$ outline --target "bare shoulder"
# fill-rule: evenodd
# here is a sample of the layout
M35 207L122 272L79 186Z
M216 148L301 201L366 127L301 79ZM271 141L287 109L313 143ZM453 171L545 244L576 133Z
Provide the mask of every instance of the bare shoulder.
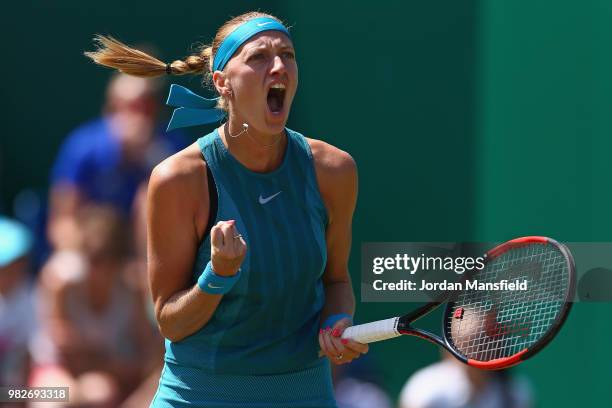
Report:
M204 160L202 159L200 151L196 143L194 143L186 148L170 156L157 165L152 172L150 182L150 188L179 189L192 186L202 182L202 177L206 175L206 165Z
M311 149L316 170L321 173L322 176L351 178L356 177L357 167L355 162L350 154L330 144L320 140L307 138L307 141Z
M320 140L306 138L309 144L312 152L316 176L321 196L327 209L329 220L331 224L335 218L343 218L342 215L346 215L350 218L356 202L357 192L357 167L355 162L350 154L332 145Z
M158 195L179 197L183 200L187 200L192 196L194 203L199 196L198 192L204 187L206 187L206 163L203 159L197 144L193 144L167 158L156 166L153 170L149 182L149 197ZM187 205L187 201L183 202Z
M153 169L148 187L148 221L151 226L153 221L167 220L159 224L167 228L172 224L188 226L193 221L198 238L202 235L207 223L209 211L209 199L207 177L207 167L197 143L193 144L164 160Z

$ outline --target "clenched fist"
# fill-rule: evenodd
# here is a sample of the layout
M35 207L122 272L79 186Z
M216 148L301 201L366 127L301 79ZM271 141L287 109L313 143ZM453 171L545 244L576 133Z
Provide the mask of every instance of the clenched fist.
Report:
M246 243L235 226L235 220L219 221L211 230L211 259L213 270L217 275L226 276L231 276L237 273L245 257L247 247Z

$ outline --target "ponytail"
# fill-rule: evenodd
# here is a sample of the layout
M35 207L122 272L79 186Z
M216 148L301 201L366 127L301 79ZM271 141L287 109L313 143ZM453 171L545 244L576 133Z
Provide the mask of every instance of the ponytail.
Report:
M110 36L96 35L93 39L97 46L97 50L90 52L85 52L84 55L90 58L97 64L118 70L120 72L139 77L156 77L169 74L173 75L202 74L210 71L210 62L212 54L212 47L204 47L200 53L196 55L191 55L182 60L176 60L167 64L152 56L142 51L133 48Z

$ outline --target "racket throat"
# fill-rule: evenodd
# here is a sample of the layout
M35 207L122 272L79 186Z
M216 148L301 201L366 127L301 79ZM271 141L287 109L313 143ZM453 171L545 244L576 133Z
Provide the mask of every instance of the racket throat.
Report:
M425 330L412 327L406 324L400 322L398 325L398 331L403 335L415 336L428 341L441 347L448 349L446 344L443 339L436 335L432 333Z

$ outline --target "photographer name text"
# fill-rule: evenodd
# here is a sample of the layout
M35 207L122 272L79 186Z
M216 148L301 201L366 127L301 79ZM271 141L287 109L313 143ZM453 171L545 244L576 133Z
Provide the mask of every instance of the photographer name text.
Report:
M375 280L372 284L374 290L379 291L452 291L470 290L483 291L524 291L528 290L528 284L527 280L517 280L511 281L503 279L497 282L483 282L476 280L467 280L460 282L451 282L447 281L435 282L429 282L421 279L420 285L413 281L404 279L394 282L385 282L382 280Z

